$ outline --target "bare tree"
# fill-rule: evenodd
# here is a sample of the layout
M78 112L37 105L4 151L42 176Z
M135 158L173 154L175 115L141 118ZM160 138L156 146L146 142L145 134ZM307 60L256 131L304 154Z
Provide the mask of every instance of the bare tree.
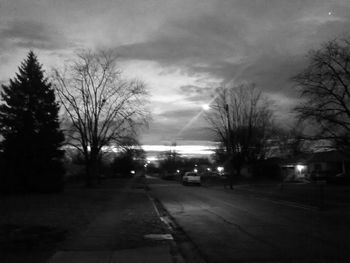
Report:
M342 40L334 40L326 43L318 50L312 50L309 54L309 65L300 73L292 78L296 83L302 99L302 101L296 109L301 120L305 120L316 128L313 137L316 139L329 139L333 141L337 147L348 152L350 145L350 50L350 39L344 39Z
M212 104L212 110L208 113L206 117L213 131L221 142L226 152L227 158L234 167L239 174L242 165L248 161L264 158L264 150L268 132L272 126L273 120L273 112L271 108L271 103L263 96L261 91L253 84L244 83L238 86L233 86L226 88L219 88L217 96Z
M280 157L289 158L293 157L306 152L309 150L310 142L305 138L304 134L305 126L297 120L292 127L288 128L283 128L276 126L273 132L273 141L276 142L274 146L277 146L278 150L278 154Z
M66 134L67 140L67 144L76 148L83 154L86 168L86 175L87 185L91 186L94 178L98 176L98 164L102 154L103 147L111 146L115 146L136 137L137 126L138 127L146 122L147 112L144 106L147 100L147 93L144 84L137 80L126 80L122 78L121 72L117 67L117 59L113 52L106 52L102 51L94 53L89 51L84 51L79 54L75 60L68 64L63 73L56 69L54 72L55 86L65 112L68 117Z

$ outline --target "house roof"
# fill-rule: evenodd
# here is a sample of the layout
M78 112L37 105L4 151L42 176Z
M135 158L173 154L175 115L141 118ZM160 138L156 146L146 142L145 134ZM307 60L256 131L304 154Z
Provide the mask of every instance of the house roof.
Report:
M310 153L303 153L285 160L283 163L283 165L288 165L292 164L305 163L310 157Z
M294 157L286 161L285 164L309 163L322 162L349 162L350 158L338 151L328 151L324 152L306 153L305 153Z

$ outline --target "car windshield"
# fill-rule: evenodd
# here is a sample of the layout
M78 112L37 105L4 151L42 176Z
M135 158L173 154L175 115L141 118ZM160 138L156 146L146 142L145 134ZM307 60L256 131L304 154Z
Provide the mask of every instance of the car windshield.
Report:
M197 176L197 174L195 173L191 173L187 174L187 176Z

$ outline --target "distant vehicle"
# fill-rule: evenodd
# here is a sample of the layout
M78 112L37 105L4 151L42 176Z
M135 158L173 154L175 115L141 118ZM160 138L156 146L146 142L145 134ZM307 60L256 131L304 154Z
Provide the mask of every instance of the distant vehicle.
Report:
M182 180L183 185L192 184L199 184L200 186L201 182L201 178L199 174L192 172L186 172L183 177Z

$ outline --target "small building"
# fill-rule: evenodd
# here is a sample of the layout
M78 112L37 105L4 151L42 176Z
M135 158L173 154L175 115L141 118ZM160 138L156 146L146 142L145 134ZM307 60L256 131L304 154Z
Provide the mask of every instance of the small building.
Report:
M350 175L350 158L338 151L327 151L325 152L318 152L301 154L284 162L281 166L283 176L285 180L304 179L302 178L316 180L332 178L339 174Z
M310 154L301 154L294 157L288 159L281 163L281 168L282 178L287 181L306 178L307 176L307 164L306 160L310 158Z

